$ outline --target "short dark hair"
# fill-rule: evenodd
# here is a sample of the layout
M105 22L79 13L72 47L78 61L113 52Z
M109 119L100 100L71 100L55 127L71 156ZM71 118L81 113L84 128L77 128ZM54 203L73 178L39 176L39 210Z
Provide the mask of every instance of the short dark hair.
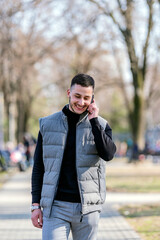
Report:
M71 82L71 87L76 84L80 85L84 87L87 87L92 86L94 90L95 84L95 83L94 79L90 76L86 74L78 73L80 74L78 74L75 76L73 78Z

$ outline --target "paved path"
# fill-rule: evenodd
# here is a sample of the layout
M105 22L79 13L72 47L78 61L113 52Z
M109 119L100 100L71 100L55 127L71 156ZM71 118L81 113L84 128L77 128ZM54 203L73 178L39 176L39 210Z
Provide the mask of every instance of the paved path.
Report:
M111 204L115 206L118 205L135 204L143 204L156 203L160 202L160 193L151 193L153 194L145 193L112 193L108 192L107 194L106 203Z
M30 206L31 200L30 189L30 185L31 171L27 170L25 173L19 172L12 176L8 182L4 184L3 188L0 191L0 240L41 240L41 230L33 227L31 223L30 216ZM115 204L119 204L118 198L123 196L124 199L127 199L127 194L126 196L112 194L108 194L107 200L102 213L99 228L98 236L98 240L140 240L140 237L133 230L125 220L118 212L114 207Z

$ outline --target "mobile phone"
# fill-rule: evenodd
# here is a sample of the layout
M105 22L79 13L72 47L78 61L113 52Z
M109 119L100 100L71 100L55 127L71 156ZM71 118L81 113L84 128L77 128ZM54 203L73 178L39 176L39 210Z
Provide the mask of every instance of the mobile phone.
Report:
M91 103L93 103L94 97L94 93L92 96Z
M94 94L93 94L91 99L91 103L89 104L92 104L94 99ZM88 107L86 111L88 112Z

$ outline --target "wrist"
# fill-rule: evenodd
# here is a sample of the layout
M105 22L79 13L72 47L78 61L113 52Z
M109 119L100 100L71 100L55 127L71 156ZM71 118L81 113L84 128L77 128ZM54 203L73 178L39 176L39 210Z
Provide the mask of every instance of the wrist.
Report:
M32 205L31 208L31 212L35 211L33 210L41 209L41 206L39 205Z
M99 124L98 117L93 117L95 118L91 118L90 121L91 125L94 125L92 126Z

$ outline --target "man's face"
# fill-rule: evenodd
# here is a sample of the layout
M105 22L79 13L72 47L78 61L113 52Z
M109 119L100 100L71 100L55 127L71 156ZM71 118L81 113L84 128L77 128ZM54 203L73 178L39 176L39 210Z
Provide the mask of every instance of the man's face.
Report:
M67 92L69 99L69 109L73 112L78 113L76 114L81 114L86 111L91 102L93 91L93 90L92 86L87 87L83 87L80 85L76 84L72 86L70 90L69 88Z

